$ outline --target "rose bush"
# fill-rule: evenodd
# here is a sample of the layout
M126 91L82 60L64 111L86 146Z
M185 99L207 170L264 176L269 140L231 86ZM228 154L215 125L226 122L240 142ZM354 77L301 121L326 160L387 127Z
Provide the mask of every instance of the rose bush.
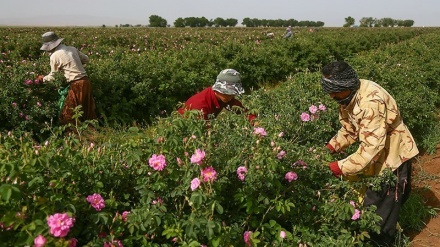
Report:
M51 246L217 246L368 246L368 234L378 231L379 218L373 212L374 208L363 208L358 199L357 189L361 189L362 183L343 181L333 178L326 164L338 157L330 157L325 148L325 143L339 127L335 102L321 92L318 72L297 73L281 84L269 90L263 87L240 97L244 104L258 115L258 126L252 126L245 117L229 112L222 113L208 125L198 118L197 112L189 111L183 116L175 113L152 115L153 123L146 128L99 128L97 132L87 133L85 126L78 126L78 135L62 135L63 127L35 128L41 130L44 138L36 139L34 133L12 128L28 122L19 119L20 115L16 107L23 111L25 102L32 102L32 113L45 106L47 102L29 96L31 75L22 72L39 70L29 65L19 66L15 60L2 64L0 76L22 74L11 78L21 87L14 88L10 82L4 94L8 100L2 102L4 117L12 120L0 134L0 246L46 245ZM416 73L409 73L409 68L421 72L425 67L431 68L422 74L431 81L439 78L434 72L439 59L434 59L426 45L409 46L413 41L404 42L404 37L398 45L389 46L349 60L360 69L360 75L380 80L391 89L401 103L405 121L412 127L438 127L438 120L432 117L438 104L438 84L422 82ZM107 52L122 62L123 72L110 70L120 65L106 60L92 69L97 78L117 79L115 85L132 85L143 98L151 87L129 84L154 70L136 66L140 70L133 74L127 61L142 52L130 48L130 56L124 57L120 46L114 54L105 47L84 47L97 50L88 54L99 59ZM231 41L228 48L219 48L223 55L245 70L254 71L256 76L265 75L263 68L244 62L253 49L236 46ZM119 98L122 93L108 94L108 102L121 102L107 105L125 114L133 105ZM421 44L438 45L438 36L422 35L415 40ZM307 57L312 65L317 66L317 60L330 55L322 46L313 57ZM433 130L424 146L437 145L439 136ZM304 55L297 44L290 44L290 54L295 54L295 59ZM148 42L148 48L168 48L166 41ZM415 61L413 50L429 60L421 66ZM163 84L151 102L161 96L165 102L170 102L166 95L161 95L167 88ZM315 48L322 35L302 44ZM405 87L428 92L422 97L416 98L414 93ZM236 57L232 51L249 51L245 57ZM126 44L130 39L124 36L117 40L107 41ZM426 136L423 131L417 132L418 141ZM3 55L11 59L21 55L14 53ZM379 66L370 66L377 61L391 72ZM345 54L343 50L333 49L338 55ZM371 183L379 183L389 178L385 177ZM188 73L175 72L184 78ZM265 81L264 77L255 77L257 81ZM117 89L112 85L108 85L109 91ZM252 62L263 63L264 58ZM160 75L170 72L162 69ZM175 65L180 60L173 57ZM55 214L59 221L52 221ZM139 61L150 61L145 57ZM156 80L164 77L155 75ZM422 104L425 99L430 104Z
M335 179L325 167L323 160L327 154L320 147L310 153L309 148L280 133L275 118L261 118L259 132L242 116L231 113L222 114L208 126L191 111L183 117L178 114L159 120L155 126L145 131L133 129L119 134L125 138L117 137L118 133L113 133L111 139L104 138L92 145L74 136L64 139L54 135L41 145L36 145L29 135L12 132L1 134L1 147L9 147L2 154L2 168L3 184L0 188L1 208L9 212L0 219L4 226L13 228L1 232L2 239L10 239L7 243L12 245L28 243L40 235L44 236L48 244L67 245L76 240L80 246L91 246L115 243L127 246L170 246L174 244L193 246L226 246L246 242L241 236L248 231L247 245L255 246L259 243L271 244L324 243L330 242L347 245L361 244L369 232L377 230L378 219L369 209L355 208L349 203L357 197L346 182ZM71 214L72 224L46 224L45 219L51 215L66 215L69 219ZM317 124L325 119L323 113L320 118L307 124ZM298 128L296 135L302 135L307 128ZM237 176L237 169L242 174L246 171L244 180ZM352 219L356 210L362 210L358 218ZM286 151L282 158L278 157L280 150ZM300 123L299 110L295 118ZM286 236L280 239L281 230Z

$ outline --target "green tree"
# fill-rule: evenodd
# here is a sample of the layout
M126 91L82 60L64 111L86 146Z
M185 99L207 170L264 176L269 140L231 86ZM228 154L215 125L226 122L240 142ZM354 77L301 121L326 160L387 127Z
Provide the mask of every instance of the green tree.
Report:
M344 23L343 27L349 27L355 24L355 19L353 17L349 16L346 18L345 19L345 25Z
M223 27L227 26L226 23L226 22L223 18L219 17L217 17L213 22L215 27Z
M149 18L149 26L152 27L166 27L167 25L167 20L157 15L151 15Z
M300 22L294 19L289 19L281 26L291 26L293 27L298 26L299 23Z
M375 26L375 25L378 21L372 17L365 17L361 18L359 22L360 22L360 27L371 27Z
M185 27L185 22L183 18L180 17L175 20L174 25L176 27Z
M226 26L233 27L234 27L238 24L238 20L233 18L229 18L225 20L225 22Z
M398 26L405 27L412 27L414 24L414 20L399 20L397 23Z
M247 27L253 27L253 23L249 17L247 17L243 19L241 24Z
M317 21L316 23L316 27L322 27L326 24L325 23L321 21Z
M395 20L391 18L384 18L380 20L381 26L384 27L394 27L396 24L397 23L396 20Z
M243 26L250 27L257 27L261 26L262 21L256 18L252 18L252 19L248 17L246 17L246 19L245 17L241 23Z
M207 18L203 17L199 18L198 19L199 25L197 26L201 27L205 27L209 25L210 23L210 22Z

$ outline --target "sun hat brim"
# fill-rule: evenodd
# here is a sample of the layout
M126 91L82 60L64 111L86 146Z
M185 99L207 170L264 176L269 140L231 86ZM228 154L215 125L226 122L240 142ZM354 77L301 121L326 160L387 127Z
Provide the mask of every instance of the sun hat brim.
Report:
M57 47L64 39L65 38L59 38L56 40L44 43L41 47L40 50L49 51L50 51Z
M234 83L234 82L221 81L217 79L214 85L212 86L212 90L219 92L226 95L234 95L232 96L240 95L244 93L244 90L241 83L239 82Z

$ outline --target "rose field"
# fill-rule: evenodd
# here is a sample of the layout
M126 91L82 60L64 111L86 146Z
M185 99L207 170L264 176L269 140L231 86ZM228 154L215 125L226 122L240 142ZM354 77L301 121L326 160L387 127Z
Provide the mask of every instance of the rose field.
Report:
M284 28L100 28L65 27L49 28L0 27L0 247L15 246L291 246L373 246L369 240L371 233L378 232L380 219L373 207L363 208L358 192L365 185L377 187L382 183L393 183L394 177L389 173L377 178L362 177L357 181L346 181L334 177L327 166L330 162L341 159L357 149L355 144L343 153L331 156L324 146L339 128L337 104L320 89L321 67L334 60L344 60L351 64L360 77L380 83L396 100L405 122L411 131L422 155L434 153L440 141L439 109L440 105L440 28L321 28L317 29L297 28L293 39L283 39ZM91 58L85 68L92 83L99 119L70 126L59 126L56 119L58 112L58 90L65 82L61 74L54 83L38 83L37 75L50 73L49 55L40 51L41 35L47 31L55 31L67 45L75 46ZM246 93L238 98L250 111L258 115L256 124L252 124L242 115L226 111L207 124L194 110L181 115L175 111L188 97L214 83L217 73L226 68L233 68L240 72ZM426 220L437 217L438 208L425 204L421 188L413 192L401 211L395 246L411 246L410 233L421 231ZM72 127L75 133L65 134L65 127ZM275 37L267 38L265 32L275 32ZM413 176L416 182L427 176ZM77 118L83 112L77 108Z

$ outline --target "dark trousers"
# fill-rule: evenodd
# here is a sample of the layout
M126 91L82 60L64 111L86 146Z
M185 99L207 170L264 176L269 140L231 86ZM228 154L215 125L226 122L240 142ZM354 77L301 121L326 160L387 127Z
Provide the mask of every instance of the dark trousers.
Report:
M397 177L397 185L391 186L388 184L384 185L380 191L374 191L368 188L364 199L364 206L368 206L373 205L377 206L376 213L382 218L380 235L375 233L371 234L372 242L379 246L392 246L395 237L396 229L400 211L402 205L408 200L411 189L411 179L412 161L408 160L400 165L394 172Z

